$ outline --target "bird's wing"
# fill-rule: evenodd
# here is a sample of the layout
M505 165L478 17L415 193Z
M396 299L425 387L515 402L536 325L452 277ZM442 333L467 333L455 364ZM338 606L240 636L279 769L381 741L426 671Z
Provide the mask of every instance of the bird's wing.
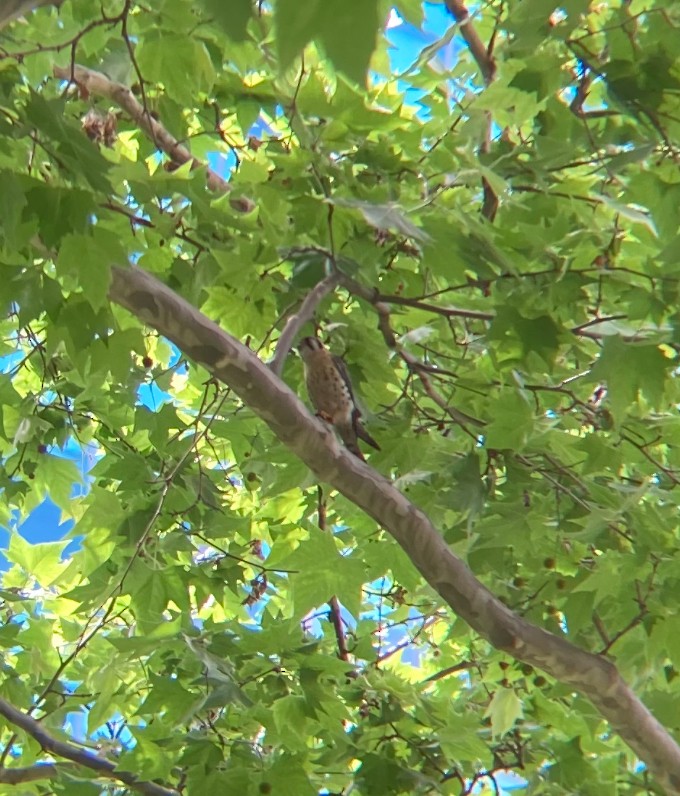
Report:
M356 403L353 391L351 380L347 366L344 360L339 355L332 355L333 362L337 370L341 376L348 390L350 399L354 407L356 407Z
M333 360L336 367L347 387L353 408L352 417L353 430L357 437L363 440L377 450L380 450L380 446L365 429L360 421L361 413L356 402L348 369L344 360L339 356L333 354Z

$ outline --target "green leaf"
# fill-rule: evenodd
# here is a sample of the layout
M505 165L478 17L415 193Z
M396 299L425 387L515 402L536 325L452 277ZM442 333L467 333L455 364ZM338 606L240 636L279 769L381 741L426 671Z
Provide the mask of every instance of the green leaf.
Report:
M42 242L48 247L58 244L65 235L72 232L84 232L88 226L92 215L96 209L94 198L87 192L48 186L37 185L26 192L27 204L24 214L24 220L36 221Z
M604 195L598 197L598 201L600 201L610 209L627 219L645 226L653 235L658 236L654 222L648 210L642 207L625 204L615 201Z
M243 41L246 37L246 30L252 14L252 4L250 0L232 0L228 4L220 0L200 0L206 10L215 20L229 37L235 41Z
M163 83L170 94L176 101L192 103L197 92L209 92L214 85L216 74L208 52L203 42L193 37L178 35L163 34L159 33L145 38L136 51L136 58L140 69L146 80Z
M119 265L127 263L127 256L116 236L105 230L95 228L90 235L68 235L62 242L57 263L57 268L60 275L70 277L69 283L73 286L87 284L88 289L84 294L94 310L99 310L107 304L111 265ZM93 267L97 268L96 280L92 278Z
M532 432L534 425L534 414L530 404L523 395L514 391L505 390L500 393L498 398L491 402L488 409L489 415L492 419L488 426L484 429L485 443L491 449L519 451L523 448Z
M502 737L513 728L517 720L523 718L523 711L522 704L513 689L500 687L496 689L485 715L491 719L492 731L495 737Z
M340 198L333 198L332 203L338 206L358 209L368 224L379 230L394 232L422 241L429 240L428 235L408 220L401 209L393 204L375 204L359 200Z
M516 344L519 344L518 355L525 359L532 353L537 353L548 366L552 364L558 351L560 339L559 335L560 329L551 317L544 315L532 318L522 316L515 308L506 305L499 308L489 331L489 340L500 341L500 352L511 354L516 351Z
M317 796L317 788L313 787L306 773L305 756L301 754L299 758L294 755L284 754L275 761L271 767L263 776L263 780L275 783L276 792L284 796ZM261 787L260 792L266 792Z
M667 358L658 345L625 343L619 336L612 336L605 339L602 351L590 373L590 381L604 381L607 386L607 401L616 420L620 422L639 396L643 396L655 408L662 407L667 373L672 366L671 360Z
M307 744L306 731L307 718L306 711L306 703L304 698L291 695L276 701L273 707L273 716L275 724L285 747L292 751L303 751Z
M312 39L316 39L323 47L326 53L337 69L358 83L364 84L370 58L375 48L378 25L378 0L349 0L343 3L338 0L311 0L302 7L293 0L277 0L274 9L277 48L282 71L287 69Z
M42 490L61 509L64 516L72 516L76 503L73 496L74 489L82 482L81 473L73 461L45 453L41 458L36 475L35 487Z
M39 585L45 588L49 587L64 569L67 563L62 560L62 553L68 542L63 541L32 544L23 539L19 533L13 533L10 537L9 547L6 552L6 556L9 561L18 565L31 579L35 578Z

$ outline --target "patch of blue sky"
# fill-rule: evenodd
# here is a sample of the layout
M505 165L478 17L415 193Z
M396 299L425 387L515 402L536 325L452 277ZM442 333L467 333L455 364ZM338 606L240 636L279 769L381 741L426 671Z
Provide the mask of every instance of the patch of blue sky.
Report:
M208 153L207 159L209 167L222 178L228 180L231 176L238 163L238 159L234 151L230 149L229 153L219 152ZM259 116L248 131L247 136L262 139L268 136L274 136L275 132L262 116ZM281 108L277 109L281 112Z
M172 395L165 391L161 390L153 380L151 380L139 386L137 392L138 403L145 406L152 411L157 411L165 404L173 401ZM170 347L172 353L168 365L169 368L174 368L177 375L183 375L187 373L188 369L186 362L179 364L183 357L182 352L169 340L163 338L165 343Z
M171 394L160 389L153 380L140 385L137 390L137 397L138 403L153 411L157 411L166 403L172 402L173 399Z
M27 541L34 544L61 540L71 529L74 524L72 520L61 521L61 510L48 496L23 522L19 523L19 512L14 512L8 527L0 526L0 571L7 569L8 562L2 551L8 545L10 533L18 533ZM70 438L62 449L55 445L47 454L70 460L78 466L81 478L73 484L72 495L74 499L84 496L88 492L90 480L87 474L102 454L94 444L81 445L75 438ZM80 547L80 538L74 538L64 549L61 557L66 558Z
M17 350L0 358L0 373L6 374L7 373L11 373L16 368L17 368L26 356L26 352L22 350L18 349Z
M424 19L420 28L405 21L393 10L386 33L390 45L389 50L390 65L398 79L397 84L400 90L404 92L407 102L419 108L419 116L426 119L430 111L422 100L428 95L426 90L413 85L407 76L417 73L420 69L418 62L422 58L435 70L445 76L455 65L463 45L460 37L455 35L455 23L443 4L423 3Z
M132 749L136 744L136 740L127 722L119 712L114 713L106 723L90 732L88 726L88 711L85 707L80 710L67 713L64 725L64 729L71 740L88 747L102 748L106 753ZM143 726L142 722L138 723Z
M396 12L392 13L387 31L387 39L393 45L390 49L390 62L395 71L403 72L409 69L423 49L432 45L439 40L443 41L442 47L438 48L432 60L442 71L451 69L455 64L463 45L459 37L454 36L447 43L445 34L455 23L443 3L427 3L423 3L424 19L420 29L402 19Z

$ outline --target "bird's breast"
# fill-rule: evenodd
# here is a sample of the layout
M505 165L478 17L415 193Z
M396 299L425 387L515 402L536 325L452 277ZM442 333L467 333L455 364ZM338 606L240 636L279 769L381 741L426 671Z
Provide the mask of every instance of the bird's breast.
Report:
M323 363L323 366L308 367L306 377L307 387L310 399L318 413L324 414L335 424L345 424L351 421L352 405L350 394L341 376L332 364Z

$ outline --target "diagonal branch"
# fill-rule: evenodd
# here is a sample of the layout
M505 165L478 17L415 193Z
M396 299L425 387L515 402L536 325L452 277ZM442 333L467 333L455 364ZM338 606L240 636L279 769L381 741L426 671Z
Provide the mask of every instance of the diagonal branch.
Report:
M487 86L494 81L496 73L496 63L492 53L495 33L491 38L488 48L484 45L471 19L467 8L463 0L445 0L445 5L458 24L461 35L465 41L482 74L484 81ZM483 199L482 216L492 223L495 218L499 204L499 199L491 184L486 177L482 177ZM487 154L490 150L492 126L492 114L487 112L487 122L484 137L480 147L480 154Z
M197 158L193 157L187 147L180 143L162 124L152 117L134 95L130 88L121 83L115 82L102 73L79 65L72 65L68 67L61 67L54 65L53 75L59 79L71 81L89 94L106 98L123 109L140 128L148 135L155 145L167 155L173 163L180 165L190 162L193 168L205 168L207 172L207 183L210 189L218 192L227 193L232 189L229 183ZM231 202L233 208L243 212L250 212L254 207L253 202L246 198L234 198Z
M58 740L48 733L44 726L0 697L0 713L5 719L31 736L44 750L94 771L100 776L123 783L132 789L149 796L178 796L178 791L164 787L153 782L140 780L131 773L118 769L116 764L103 757L94 754L71 743ZM33 771L41 771L43 767L35 767ZM44 776L50 777L49 769ZM30 779L38 779L37 775Z
M281 375L287 355L292 347L293 341L304 324L312 318L317 307L323 298L335 288L339 281L339 276L337 272L333 272L320 282L307 294L298 311L289 317L277 343L275 355L270 363L270 367L277 376Z
M111 299L160 332L231 388L312 471L363 510L393 536L428 583L455 612L498 649L539 668L588 697L611 726L654 773L669 794L680 794L680 747L623 680L614 664L604 657L587 652L561 637L534 625L508 608L475 577L464 562L454 554L427 516L394 487L390 481L344 449L329 430L307 410L298 397L247 348L153 276L136 267L112 267Z
M465 41L473 57L477 63L484 79L487 84L491 83L495 77L496 69L496 62L483 43L473 24L468 11L462 0L445 0L445 6L459 25L461 35Z
M14 785L34 781L48 779L53 779L59 776L59 768L54 764L38 764L28 767L6 768L0 768L0 783Z

